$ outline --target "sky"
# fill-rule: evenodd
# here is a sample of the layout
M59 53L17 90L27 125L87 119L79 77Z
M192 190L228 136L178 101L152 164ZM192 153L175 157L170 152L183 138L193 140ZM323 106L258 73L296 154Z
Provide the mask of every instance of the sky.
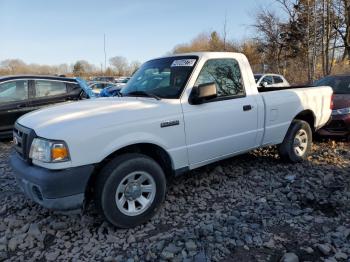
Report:
M261 8L278 9L273 0L173 0L129 0L125 1L117 0L0 0L0 60L19 58L27 63L50 64L73 63L78 60L83 59L98 66L104 63L104 33L106 37L107 67L109 58L115 56L124 56L130 61L136 60L141 62L166 54L179 44L188 42L200 33L215 30L222 33L226 13L227 21L227 34L229 39L240 40L254 36L254 31L251 26L254 22L254 14Z

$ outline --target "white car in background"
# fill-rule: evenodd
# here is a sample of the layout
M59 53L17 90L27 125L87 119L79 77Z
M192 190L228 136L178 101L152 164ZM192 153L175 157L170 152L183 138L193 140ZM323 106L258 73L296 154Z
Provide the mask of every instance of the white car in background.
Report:
M116 85L119 87L124 87L130 79L132 77L118 77L120 78L116 78L115 81Z
M289 87L290 85L288 81L281 75L275 74L254 74L254 77L258 87L269 87L267 88L274 87Z

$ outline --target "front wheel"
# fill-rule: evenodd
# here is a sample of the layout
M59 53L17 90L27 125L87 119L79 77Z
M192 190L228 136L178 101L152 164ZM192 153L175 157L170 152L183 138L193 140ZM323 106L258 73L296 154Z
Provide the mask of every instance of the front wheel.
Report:
M166 188L166 179L162 169L153 159L141 154L125 154L116 158L104 167L98 177L96 183L96 203L103 216L112 224L121 228L127 228L134 227L148 221L155 213L164 199Z
M282 159L285 160L296 163L306 159L309 154L311 150L312 142L312 132L309 124L302 120L293 120L282 143L279 147L279 154Z

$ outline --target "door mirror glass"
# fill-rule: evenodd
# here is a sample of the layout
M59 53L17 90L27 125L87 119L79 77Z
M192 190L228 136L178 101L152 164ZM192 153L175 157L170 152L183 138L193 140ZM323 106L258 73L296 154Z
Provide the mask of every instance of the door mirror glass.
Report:
M260 86L264 88L267 87L268 87L269 83L268 85L268 82L264 81L265 82L261 82Z
M191 98L191 102L194 104L200 104L204 102L217 97L217 85L214 83L205 83L207 84L202 84L196 87L194 87L192 93Z
M273 84L273 80L272 76L268 75L269 76L265 76L262 80L260 86L263 87L267 87Z

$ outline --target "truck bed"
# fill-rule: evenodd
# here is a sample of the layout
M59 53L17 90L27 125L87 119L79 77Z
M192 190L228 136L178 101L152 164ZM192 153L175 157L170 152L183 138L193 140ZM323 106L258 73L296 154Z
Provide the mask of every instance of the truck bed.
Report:
M298 113L307 110L313 113L314 117L314 124L312 127L314 131L322 127L327 121L331 111L330 107L331 103L331 96L332 92L329 87L296 86L295 86L293 86L286 88L265 88L261 91L259 90L263 99L265 116L265 130L262 145L274 144L278 144L282 142L290 124L289 119L294 119ZM326 110L329 113L325 114Z

